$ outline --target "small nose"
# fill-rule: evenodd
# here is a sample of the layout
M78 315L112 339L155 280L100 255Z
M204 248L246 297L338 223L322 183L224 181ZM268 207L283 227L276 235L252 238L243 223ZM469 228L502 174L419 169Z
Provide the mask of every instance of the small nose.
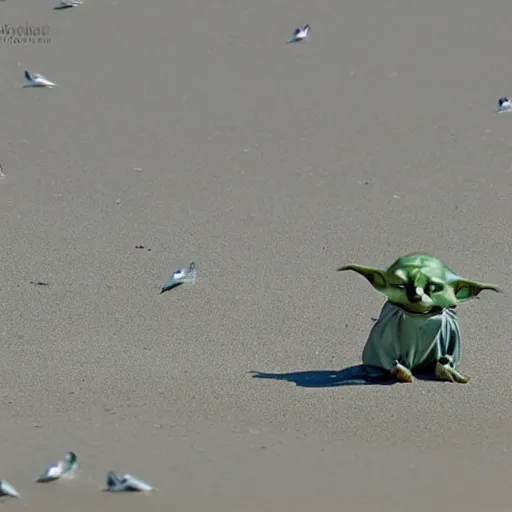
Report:
M415 288L411 286L407 291L408 299L411 303L420 302L424 293L422 288L418 287L415 287Z

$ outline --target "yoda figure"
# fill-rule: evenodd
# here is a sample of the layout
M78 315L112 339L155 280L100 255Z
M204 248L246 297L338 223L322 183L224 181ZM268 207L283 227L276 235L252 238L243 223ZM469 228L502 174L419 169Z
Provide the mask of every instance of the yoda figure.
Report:
M482 290L502 291L496 286L468 280L457 275L435 257L420 253L414 253L399 258L386 271L355 265L342 266L338 271L353 270L367 279L376 290L387 297L379 318L373 327L363 351L363 365L385 372L398 382L413 382L413 372L433 372L437 380L466 383L470 380L459 372L461 333L454 308L461 302L476 298Z

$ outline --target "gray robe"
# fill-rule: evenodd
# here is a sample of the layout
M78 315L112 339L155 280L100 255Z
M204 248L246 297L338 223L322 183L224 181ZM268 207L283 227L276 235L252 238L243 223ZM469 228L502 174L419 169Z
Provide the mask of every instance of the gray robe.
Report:
M384 369L388 371L394 367L397 361L410 370L427 370L434 367L436 362L447 356L452 357L452 366L457 369L460 359L460 345L461 335L458 320L454 311L450 309L445 309L440 312L430 315L410 314L386 301L383 307L379 318L373 327L363 351L363 364Z

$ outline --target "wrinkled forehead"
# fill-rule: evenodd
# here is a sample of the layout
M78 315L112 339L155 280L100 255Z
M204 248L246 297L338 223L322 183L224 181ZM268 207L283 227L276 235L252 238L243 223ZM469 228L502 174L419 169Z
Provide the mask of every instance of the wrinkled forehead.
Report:
M403 282L413 281L414 282L432 279L446 281L446 269L441 262L429 260L431 261L427 261L404 264L399 263L390 270L394 277Z

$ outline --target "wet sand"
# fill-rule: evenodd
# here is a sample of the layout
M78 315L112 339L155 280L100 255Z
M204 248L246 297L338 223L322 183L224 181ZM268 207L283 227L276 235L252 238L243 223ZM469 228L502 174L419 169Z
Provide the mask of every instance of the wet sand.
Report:
M512 191L512 116L494 114L498 97L512 94L510 55L512 39L505 0L432 2L246 1L88 1L76 8L55 12L51 0L0 1L1 24L49 25L50 44L2 45L0 160L6 177L0 181L1 302L0 415L2 459L0 475L17 487L23 498L6 503L10 510L140 511L309 511L315 508L368 511L506 511L510 509L512 469L510 311L510 195ZM383 300L359 275L334 272L343 263L388 267L399 255L414 251L432 252L463 276L502 285L505 294L487 293L458 309L463 335L461 371L472 379L465 385L418 381L407 386L329 387L328 373L359 362L366 338ZM79 454L81 468L75 480L44 485L31 483L45 465L72 449ZM100 493L108 469L138 476L160 489L150 496ZM198 264L198 284L158 295L172 271L193 260ZM24 67L43 74L60 86L52 90L22 89ZM303 22L312 25L311 42L286 46L291 31ZM308 378L327 382L324 387L307 387ZM269 379L253 379L253 371L277 375Z

